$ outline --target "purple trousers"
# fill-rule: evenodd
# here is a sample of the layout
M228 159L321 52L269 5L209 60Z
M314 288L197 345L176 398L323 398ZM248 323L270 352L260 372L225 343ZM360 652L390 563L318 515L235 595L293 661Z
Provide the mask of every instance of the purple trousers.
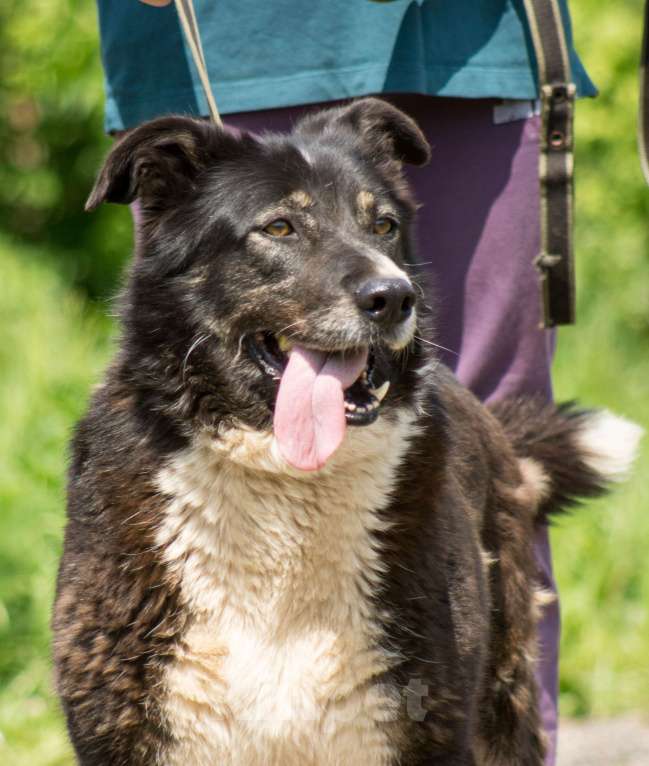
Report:
M540 302L534 260L539 248L538 117L529 117L499 124L494 124L494 101L435 98L401 93L388 98L416 119L432 147L432 160L428 167L409 169L409 177L421 207L418 215L419 281L426 289L426 298L436 316L437 342L444 347L440 354L462 382L484 401L527 392L552 397L550 373L555 335L539 328ZM539 656L537 674L541 695L541 711L549 745L546 765L554 766L556 751L558 677L559 611L558 600L545 608L539 630ZM324 104L226 115L228 127L253 132L289 130L301 115ZM547 527L537 528L535 547L541 584L555 594Z

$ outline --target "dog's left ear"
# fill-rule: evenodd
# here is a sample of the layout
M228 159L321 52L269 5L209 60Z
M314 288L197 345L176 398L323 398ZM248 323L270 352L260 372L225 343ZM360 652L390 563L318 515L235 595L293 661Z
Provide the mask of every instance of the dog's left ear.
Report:
M338 107L306 117L298 124L296 132L306 135L313 135L331 132L342 126L357 134L366 148L378 161L391 159L419 166L426 164L430 159L430 147L423 133L414 120L392 104L377 98L362 98L343 107Z
M127 134L112 148L99 174L85 207L90 212L103 202L128 203L139 197L145 204L152 204L162 208L178 200L180 194L192 185L198 174L215 160L222 143L235 142L234 138L207 122L185 117L165 117L145 123Z

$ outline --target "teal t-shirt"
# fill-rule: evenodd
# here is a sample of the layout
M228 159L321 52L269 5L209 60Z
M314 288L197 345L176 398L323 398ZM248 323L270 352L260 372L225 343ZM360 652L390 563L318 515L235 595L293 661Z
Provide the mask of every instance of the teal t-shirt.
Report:
M373 93L410 92L453 97L531 99L537 95L534 55L522 0L397 0L388 3L356 0L194 0L210 78L219 108L224 114L332 100ZM134 0L98 0L106 94L106 126L109 131L122 130L164 113L208 114L200 83L184 41L174 5L157 9ZM595 90L573 48L567 0L561 1L578 95L595 95Z

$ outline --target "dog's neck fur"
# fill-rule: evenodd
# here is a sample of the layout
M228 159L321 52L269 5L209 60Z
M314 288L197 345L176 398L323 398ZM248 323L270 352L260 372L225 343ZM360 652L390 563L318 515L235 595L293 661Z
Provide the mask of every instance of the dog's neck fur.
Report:
M303 473L288 466L279 453L271 433L242 428L223 431L217 440L206 434L195 438L192 445L171 461L158 475L158 487L169 499L157 540L172 571L182 567L184 578L192 568L192 554L198 555L196 574L186 592L187 601L197 610L213 611L225 579L228 590L239 584L246 589L246 600L261 588L260 597L265 600L270 592L278 596L277 576L288 596L323 599L325 593L317 583L324 573L344 579L340 557L360 556L349 571L368 575L378 567L378 552L371 546L356 551L356 545L366 546L367 538L386 524L377 516L390 500L390 488L394 486L394 474L413 435L414 414L404 410L367 428L349 428L345 441L326 468L316 473ZM311 577L306 577L305 567L314 568ZM243 576L239 583L232 578L236 575ZM289 584L292 576L299 584Z
M244 429L226 431L217 440L201 436L159 474L158 484L169 500L157 537L164 561L180 584L182 597L194 616L194 626L183 641L185 660L171 668L166 682L179 745L177 762L221 762L251 766L267 762L267 730L280 731L278 748L286 738L286 764L351 762L352 758L376 766L387 763L390 746L379 725L394 702L370 683L390 666L390 657L378 648L379 629L373 602L381 580L382 564L375 534L387 524L378 514L389 503L394 476L413 435L414 412L403 410L364 429L349 428L344 444L324 470L308 475L288 468L277 451L271 435ZM206 737L197 737L193 720L197 707L204 710L203 727ZM324 725L329 727L330 745L318 748L313 738L321 736ZM258 740L239 733L243 720L258 733ZM375 752L367 752L367 733L376 740ZM319 752L318 760L309 761L309 752ZM357 725L348 727L351 709Z

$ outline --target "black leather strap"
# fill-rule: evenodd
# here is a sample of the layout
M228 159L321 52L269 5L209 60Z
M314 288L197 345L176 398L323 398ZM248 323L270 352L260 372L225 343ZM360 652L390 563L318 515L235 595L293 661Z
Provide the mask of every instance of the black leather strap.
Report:
M644 27L640 68L640 87L638 133L638 141L641 164L645 179L649 185L649 0L645 0Z
M543 323L545 327L575 323L575 299L573 245L573 130L575 87L572 81L568 49L561 12L557 0L524 0L537 60L542 121L539 168L541 207L541 250L534 263L539 268L542 295Z

